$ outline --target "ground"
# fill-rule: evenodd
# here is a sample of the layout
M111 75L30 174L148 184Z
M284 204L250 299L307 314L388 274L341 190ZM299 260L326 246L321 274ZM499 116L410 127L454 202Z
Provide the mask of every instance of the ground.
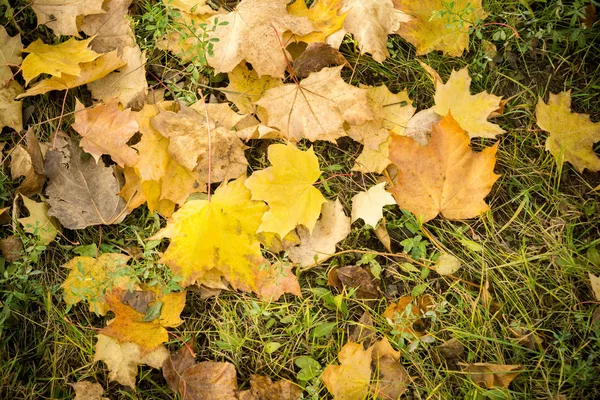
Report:
M467 66L473 79L472 94L484 90L509 100L503 115L494 121L507 131L500 139L496 172L502 174L487 200L492 209L477 219L453 222L439 217L416 230L413 217L395 207L386 207L385 215L394 253L404 252L403 240L420 238L425 245L419 255L424 260L441 250L454 254L463 264L455 279L431 273L416 260L409 269L410 255L392 258L362 221L354 222L350 235L338 245L339 254L318 267L298 272L303 298L286 295L276 302L262 302L252 295L230 292L204 300L191 291L182 316L186 323L173 330L169 348L175 350L192 337L195 341L198 360L230 361L236 366L240 387L247 387L251 373L289 379L303 385L305 399L327 398L327 391L317 374L313 380L299 381L295 358L310 356L324 368L332 363L366 309L371 311L378 334L387 336L402 353L402 363L412 378L406 398L577 399L600 397L600 325L594 322L598 305L589 286L588 272L600 275L600 211L599 194L593 190L600 182L600 174L588 172L579 173L566 163L560 167L545 149L546 133L535 124L534 108L539 98L547 99L549 94L571 89L574 111L589 114L594 122L600 120L600 27L584 28L577 13L590 2L484 0L488 21L507 25L483 24L471 37L470 50L461 57L446 57L436 51L420 58L447 79L451 71ZM45 249L32 249L23 264L0 275L0 308L10 307L10 313L0 326L0 398L71 398L70 383L85 379L101 383L110 399L177 399L158 370L141 367L136 392L109 381L105 364L93 362L96 327L103 326L103 319L92 316L84 306L76 306L67 312L59 286L67 275L60 265L73 256L74 245L100 244L104 252L138 246L165 222L142 207L127 217L122 224L64 232L64 238ZM349 38L340 48L354 69L344 69L344 79L354 84L385 84L393 92L406 89L418 110L432 106L434 86L417 61L414 48L395 35L387 41L391 57L381 64L358 52ZM201 88L205 94L223 98L224 76L204 71L200 80L174 57L154 46L153 38L160 25L147 27L165 13L162 5L152 0L139 0L131 10L138 42L148 53L148 82L160 88L155 76L162 76L183 100ZM428 319L426 328L435 341L415 345L395 334L381 315L391 300L409 294L430 294L439 306L437 315ZM385 295L379 302L367 303L344 291L340 298L348 311L336 309L328 293L339 294L327 285L327 272L334 266L354 265L362 260L379 263L383 269L381 287ZM481 389L460 372L455 359L441 357L438 346L454 337L466 348L459 361L520 365L520 373L507 391ZM26 99L24 107L42 137L50 137L58 127L69 132L72 114L60 119L63 91ZM36 26L35 15L24 0L0 2L0 21L12 35L19 30L26 44L42 37L47 43L55 40L50 30ZM314 147L324 171L349 172L361 147L350 140L341 139L338 145L318 141ZM338 198L349 212L353 193L376 180L374 176L357 174L332 178L323 192L330 199ZM266 167L265 146L257 142L250 151L253 169ZM18 184L5 175L0 182L1 200L8 205ZM490 59L485 55L482 39L494 42L499 51ZM19 136L5 130L0 137L10 148L19 141ZM67 95L67 108L72 110L76 97L85 98L85 88ZM265 343L282 344L273 352L265 351ZM479 139L474 146L493 144L493 140ZM11 225L1 226L2 235L11 234ZM11 19L5 13L10 7L15 14Z

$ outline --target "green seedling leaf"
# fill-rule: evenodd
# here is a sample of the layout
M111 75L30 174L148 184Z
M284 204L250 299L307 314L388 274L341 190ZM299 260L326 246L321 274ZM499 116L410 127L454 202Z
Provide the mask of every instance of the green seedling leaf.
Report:
M312 333L312 337L315 338L319 338L328 335L333 329L333 328L337 326L337 322L328 322L330 323L325 323L318 325L313 329Z
M151 322L155 320L160 316L163 304L163 302L161 301L157 301L149 307L143 319L144 322Z

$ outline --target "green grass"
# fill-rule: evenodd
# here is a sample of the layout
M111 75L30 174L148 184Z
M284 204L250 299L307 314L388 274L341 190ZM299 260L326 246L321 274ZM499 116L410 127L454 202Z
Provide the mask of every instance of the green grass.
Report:
M427 243L425 260L442 251L456 255L464 264L455 279L440 276L423 267L408 273L399 266L407 260L389 257L371 230L356 221L349 236L339 246L339 250L371 251L383 269L381 286L387 298L370 304L325 286L330 267L357 264L363 253L343 253L312 269L298 273L304 297L285 296L279 301L268 304L244 293L227 293L205 300L192 290L182 315L184 324L175 329L168 348L178 350L182 341L194 340L199 361L229 361L236 366L240 388L248 388L251 373L289 379L303 385L305 399L327 399L327 390L318 378L298 382L298 357L311 356L323 368L337 361L337 355L366 309L370 311L378 336L387 336L402 353L402 363L412 377L407 396L418 399L578 399L599 397L600 326L591 322L596 307L586 274L600 274L600 265L593 249L600 248L599 197L592 189L600 184L598 173L578 173L569 165L558 166L545 148L546 134L535 125L534 107L539 98L547 99L548 94L571 89L574 111L591 114L593 121L600 121L600 30L583 29L573 14L579 7L551 2L490 1L483 1L492 21L505 23L519 30L520 38L511 37L510 29L493 25L481 27L482 38L489 40L503 30L507 39L494 41L499 51L493 62L483 57L481 40L472 35L471 51L458 59L431 53L420 58L447 79L451 70L468 66L473 79L472 92L486 91L509 99L503 116L495 119L507 132L500 140L496 170L501 176L488 198L491 210L477 219L460 222L436 218L417 233L397 207L387 207L385 214L394 252L402 252L401 242L420 234ZM59 286L67 275L61 265L73 256L74 244L102 244L101 251L119 251L153 235L164 223L141 207L119 225L64 232L64 237L38 253L33 252L15 269L0 276L0 307L12 308L0 335L0 397L18 399L71 398L69 384L83 379L101 383L110 399L176 399L159 371L141 367L136 392L109 381L105 364L93 362L95 334L105 321L89 313L83 304L66 311ZM434 86L415 58L415 49L394 35L388 40L392 57L380 64L357 52L349 40L341 48L355 71L344 70L345 77L357 84L386 85L393 91L407 89L419 111L433 105ZM148 53L148 70L168 84L182 99L189 99L199 88L222 99L223 77L209 74L199 80L173 56L154 47L154 32L147 30L148 15L162 16L161 6L150 0L134 4L137 40ZM432 295L440 308L428 331L435 341L411 347L409 342L396 335L381 314L392 300L415 291ZM455 360L444 360L438 346L454 337L466 348L459 361L522 365L520 374L505 392L480 388L456 368ZM50 138L58 128L68 132L74 116L66 114L58 127L64 93L58 92L25 100L24 107L35 106L30 118L41 138ZM339 165L347 173L361 147L343 138L337 146L320 142L314 144L322 169ZM14 9L20 12L14 20L0 19L13 35L19 28L26 44L39 37L48 43L55 40L49 29L37 27L33 13L23 0ZM375 175L334 177L322 191L329 198L337 197L349 212L352 195L376 182ZM257 141L248 154L252 170L267 167L265 146ZM90 99L84 89L68 92L65 110L73 110L75 98ZM520 342L514 335L520 328L540 339L542 344ZM1 137L10 148L21 140L6 130ZM19 182L2 181L2 193L13 193ZM488 283L493 306L482 300L482 289ZM476 140L473 147L489 146L494 140ZM323 289L345 305L337 309ZM9 224L1 227L3 237L13 233ZM161 86L149 73L149 83L157 89ZM329 334L318 335L331 326Z

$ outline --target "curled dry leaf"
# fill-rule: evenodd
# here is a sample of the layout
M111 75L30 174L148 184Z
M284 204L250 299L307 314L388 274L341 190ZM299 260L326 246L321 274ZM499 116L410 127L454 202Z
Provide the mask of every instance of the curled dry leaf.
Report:
M436 14L441 10L445 10L447 6L444 0L393 0L396 7L409 15L413 16L413 19L401 25L398 32L403 38L416 47L416 55L423 55L435 50L440 50L451 56L461 56L469 45L469 29L476 23L486 18L488 14L482 9L482 0L456 0L452 2L451 12L442 15ZM459 14L461 18L454 18Z
M571 163L581 174L585 168L592 171L600 171L600 159L594 151L594 143L600 141L600 122L592 122L589 115L571 112L571 97L569 91L549 95L548 104L540 98L536 107L536 121L539 127L550 133L546 141L546 150L551 153L560 165L565 161Z
M124 343L120 343L113 338L101 333L97 335L97 341L95 348L94 361L103 361L107 364L109 371L109 380L118 382L123 385L135 388L135 383L138 370L138 365L142 364L150 366L158 369L162 367L169 355L168 351L164 346L160 346L149 352L143 353L139 345L131 342Z
M321 174L317 158L312 147L306 151L299 150L293 143L286 144L274 144L268 147L268 158L272 166L262 170L254 172L246 181L245 185L252 193L252 200L262 200L268 203L269 209L263 216L258 232L270 232L278 234L282 239L300 223L312 232L321 211L321 207L325 200L322 194L313 186Z
M325 43L318 42L314 43L310 43L301 55L292 62L292 67L296 76L300 78L306 78L312 73L321 71L324 67L345 66L350 66L348 62L344 57L343 54L336 49ZM304 4L303 0L299 0L293 4L300 3Z
M508 365L498 364L480 363L466 364L460 363L459 365L463 368L463 372L471 379L479 385L486 388L490 389L494 387L508 388L511 382L519 375L521 371L512 372L521 368L521 365Z
M312 266L320 263L331 257L335 252L336 248L336 244L346 238L350 232L351 226L350 218L346 216L343 207L337 198L335 201L330 201L323 203L322 208L321 217L316 223L311 234L303 225L297 229L301 244L288 250L290 260L304 267Z
M494 171L498 143L491 147L486 147L481 153L473 153L469 145L469 138L466 133L451 116L447 115L433 128L429 143L423 147L411 138L400 136L393 137L390 147L390 159L398 168L398 173L394 179L394 186L390 189L400 207L410 211L425 222L434 218L440 213L449 219L464 219L476 217L489 209L484 199L490 191L493 184L499 177ZM419 160L418 164L413 160Z
M121 222L128 213L125 202L118 194L121 188L120 183L113 168L105 167L102 162L97 164L92 158L84 160L82 152L77 144L72 139L57 137L57 149L47 152L44 166L49 180L49 184L46 190L50 207L49 216L56 217L63 226L70 229L82 229L89 226L104 224L108 225Z
M340 75L341 67L325 68L318 72L312 74L298 84L292 83L267 90L264 95L256 104L266 109L268 114L268 125L280 130L286 139L298 141L305 138L311 141L324 140L333 142L338 138L346 135L344 128L344 121L354 125L359 125L373 118L372 110L368 106L367 90L354 87L344 82Z
M213 52L207 58L208 64L214 68L216 72L230 72L243 60L249 61L260 76L267 75L283 78L287 65L286 56L282 50L281 45L284 32L289 31L298 35L305 35L315 30L308 18L289 15L287 9L288 0L242 0L232 12L214 17L208 21L208 26L217 26L214 30L210 29L208 39L218 38L213 47ZM218 18L218 25L214 22Z
M349 288L356 289L356 296L360 299L376 299L381 296L378 283L370 272L359 266L348 266L333 269L328 276L328 284L335 287L339 290L343 289L342 285Z
M103 0L35 0L31 6L36 14L39 25L43 24L52 29L55 35L60 36L60 35L79 36L80 24L82 17L93 14L100 14L105 12L102 8Z

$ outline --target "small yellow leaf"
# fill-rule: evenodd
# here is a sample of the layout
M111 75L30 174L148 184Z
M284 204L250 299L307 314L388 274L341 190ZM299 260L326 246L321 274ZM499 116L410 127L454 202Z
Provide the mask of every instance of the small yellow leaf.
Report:
M325 201L323 195L313 186L321 174L317 158L312 148L306 151L302 151L292 144L272 144L268 150L268 158L272 166L260 171L256 171L246 180L246 185L252 193L252 200L263 200L269 204L269 211L264 214L258 232L272 232L278 234L280 238L284 237L299 224L304 225L311 233L321 212L321 206Z
M259 118L266 123L266 113L263 108L261 111L255 104L263 95L269 89L283 85L281 79L273 78L266 75L259 77L255 70L249 70L244 61L228 73L229 80L229 84L225 89L225 94L228 100L234 103L242 113L257 113ZM261 119L261 113L263 116Z
M322 375L321 379L335 400L364 400L369 390L369 386L371 374L371 362L373 346L365 351L362 344L349 342L344 345L338 355L340 366L328 365Z
M63 297L66 304L70 306L79 302L84 301L88 302L90 311L100 315L105 315L109 308L105 301L105 291L117 287L125 289L129 283L129 278L125 273L128 267L126 265L130 257L122 254L110 253L104 253L96 259L85 256L75 257L62 266L70 270L68 276L61 286L64 291Z
M39 237L40 243L47 245L51 243L57 235L58 231L56 226L57 222L55 219L48 216L49 207L47 203L34 201L23 195L21 195L25 206L30 213L30 217L21 218L18 220L23 226L25 231L29 233L35 234Z
M22 86L17 82L13 80L6 86L0 86L0 128L9 127L19 132L23 130L22 109L22 101L17 101L14 99L23 92Z
M442 254L436 261L435 265L435 269L438 274L443 275L451 275L458 271L461 267L461 263L459 259L454 256L450 254Z
M585 169L595 172L600 170L600 159L595 153L593 147L595 142L600 141L600 122L593 123L588 115L571 112L571 102L570 91L550 95L547 105L541 98L536 107L536 117L538 126L551 134L546 141L546 148L555 158L559 166L565 161L570 162L580 174Z
M352 222L353 222L360 218L367 224L373 227L376 227L379 220L383 218L383 207L389 205L395 204L396 203L392 195L385 190L386 182L383 182L374 186L363 192L359 193L352 198Z
M21 67L24 79L27 85L34 78L44 73L60 78L63 74L75 76L81 76L81 68L80 63L87 63L95 60L102 55L88 48L92 38L79 41L71 37L68 41L55 45L49 45L44 43L39 39L29 45L23 52L28 54L23 61Z

